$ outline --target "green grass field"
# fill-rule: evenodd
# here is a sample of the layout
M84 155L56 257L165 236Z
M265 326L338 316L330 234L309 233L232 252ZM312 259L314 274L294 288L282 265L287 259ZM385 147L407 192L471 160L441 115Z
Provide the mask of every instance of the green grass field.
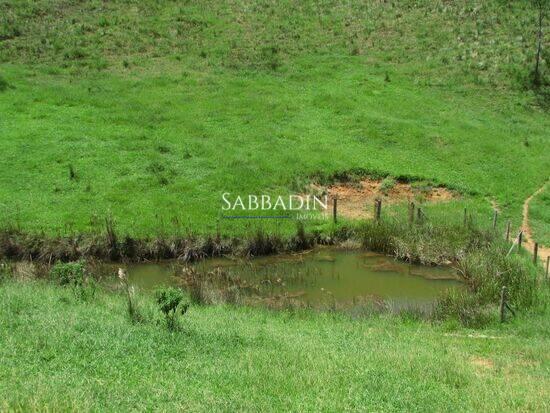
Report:
M0 207L2 223L33 232L44 231L50 235L99 230L108 214L114 217L119 231L140 237L176 231L213 232L222 207L221 194L292 194L314 174L327 175L356 168L378 173L430 180L470 194L454 208L460 212L464 205L490 216L488 199L495 199L507 217L519 224L522 201L547 180L550 163L546 149L550 119L533 94L522 88L519 74L528 75L534 10L520 2L504 7L498 2L457 2L454 6L404 2L399 8L381 4L358 7L288 1L276 8L268 2L246 3L203 2L199 5L147 2L141 4L45 1L31 2L2 2L0 74L8 86L0 95L0 132L4 140L0 180ZM236 235L248 231L251 223L223 222L223 232ZM294 230L294 224L263 224L269 230Z
M534 89L532 79L536 48L537 12L531 1L472 0L326 1L300 0L165 1L151 0L0 0L0 243L0 336L0 410L4 411L450 411L550 411L550 322L547 289L527 253L503 257L509 246L500 239L508 219L519 228L524 201L549 180L550 78L547 36L541 62L543 85ZM310 239L349 240L351 233L363 247L424 263L453 262L461 267L472 291L445 301L447 317L433 321L386 313L354 318L341 312L276 311L227 305L192 305L176 332L161 324L151 295L137 292L145 322L131 323L123 293L99 289L93 298L79 301L71 290L21 273L9 275L5 257L80 259L83 250L101 257L201 256L203 251L268 253L288 244L299 250L311 246ZM426 223L407 223L406 205L384 206L383 223L309 220L303 230L292 220L222 220L222 193L286 195L300 193L310 182L359 174L428 182L458 191L459 198L446 203L422 205ZM550 246L550 207L547 189L530 202L530 223L536 240ZM504 284L518 315L499 324L497 307ZM500 210L498 233L490 229L494 206ZM393 211L400 215L400 225L385 219ZM463 219L464 207L474 216L473 222ZM215 234L219 224L222 237L195 237ZM479 320L477 330L465 328Z
M550 318L547 311L538 315L522 316L503 326L495 324L482 331L467 330L452 324L437 325L388 316L353 319L341 315L283 312L221 306L192 307L181 323L182 331L171 332L151 321L144 324L133 324L127 319L124 296L101 292L90 302L77 301L70 290L42 282L6 282L0 284L0 366L0 409L5 410L32 411L39 410L117 411L140 410L230 411L425 411L427 407L435 411L546 411L550 408L549 373ZM141 306L153 305L146 295L141 301Z

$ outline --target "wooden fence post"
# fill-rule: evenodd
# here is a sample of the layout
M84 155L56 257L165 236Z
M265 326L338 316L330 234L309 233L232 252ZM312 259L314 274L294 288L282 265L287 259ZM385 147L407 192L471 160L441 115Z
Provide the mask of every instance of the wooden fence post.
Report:
M548 279L549 274L550 260L550 254L548 257L547 255L546 266L546 278Z
M424 215L422 209L423 208L418 207L417 210L417 221L421 224L423 223L424 219Z
M498 213L495 209L493 217L493 230L496 230L498 215Z
M523 235L523 231L521 231L518 236L518 253L520 252L522 243Z
M381 217L382 201L383 200L379 199L377 201L377 207L376 220L379 221Z
M506 298L506 288L507 287L503 286L501 291L500 304L500 321L502 324L505 320L505 316Z
M411 201L409 204L408 216L409 224L411 224L411 226L414 222L414 218L415 206L414 202Z
M533 257L533 262L536 266L537 263L538 255L538 243L535 242L534 246Z
M337 202L338 200L335 196L333 199L333 221L336 225L337 221Z
M507 243L509 240L510 232L511 228L511 224L509 220L508 219L506 230L506 235L505 237Z

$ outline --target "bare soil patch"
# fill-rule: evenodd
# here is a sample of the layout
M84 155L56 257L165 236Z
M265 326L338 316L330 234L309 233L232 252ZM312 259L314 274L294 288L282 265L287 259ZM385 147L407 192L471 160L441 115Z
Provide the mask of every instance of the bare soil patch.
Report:
M373 217L375 199L381 199L384 205L402 203L408 201L413 201L418 204L423 203L433 203L444 202L459 198L459 194L446 188L427 185L415 185L410 183L400 182L393 183L390 187L382 180L369 178L365 178L358 182L344 183L339 183L324 187L314 184L310 185L310 192L315 193L323 193L328 195L331 203L334 198L338 198L338 215L353 219Z
M485 358L477 357L473 357L470 361L478 373L482 373L493 369L494 367L494 363L492 360Z

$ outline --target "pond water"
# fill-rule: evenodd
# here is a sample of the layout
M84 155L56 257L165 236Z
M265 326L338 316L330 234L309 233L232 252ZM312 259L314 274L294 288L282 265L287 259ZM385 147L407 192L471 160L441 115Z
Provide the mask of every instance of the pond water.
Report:
M245 260L222 258L209 259L190 265L196 274L211 274L221 271L230 276L214 278L221 281L214 286L221 289L229 287L233 284L248 286L247 290L262 298L289 297L308 305L315 305L321 303L355 303L365 300L388 303L399 306L408 305L424 305L432 303L444 290L451 289L464 288L463 283L459 281L455 270L449 267L432 267L408 264L397 261L391 257L369 252L322 248L304 253L262 257ZM173 262L153 263L133 264L126 266L130 282L140 289L151 289L161 285L182 285L183 266Z

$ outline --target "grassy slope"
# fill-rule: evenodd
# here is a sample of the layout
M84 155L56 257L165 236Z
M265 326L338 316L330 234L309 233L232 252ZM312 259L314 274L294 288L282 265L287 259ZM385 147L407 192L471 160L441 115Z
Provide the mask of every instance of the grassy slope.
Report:
M123 231L141 235L155 234L180 228L212 232L221 206L220 193L288 193L309 174L361 167L391 174L417 176L481 195L468 203L490 215L484 197L494 197L518 223L521 201L546 179L550 161L543 151L548 142L549 116L533 106L533 96L515 90L517 73L528 73L523 63L529 61L532 12L523 2L505 8L498 2L457 2L452 5L403 2L397 9L390 5L344 6L289 1L277 8L266 2L248 3L203 2L199 5L150 2L89 2L59 1L17 2L2 2L0 72L11 87L0 94L0 132L4 141L0 175L1 223L16 223L26 229L53 233L95 229L110 211ZM247 229L243 223L225 223L224 231L236 233ZM69 164L76 170L78 180L69 181Z
M349 319L339 316L280 313L232 307L193 307L186 319L183 332L170 333L155 324L132 325L125 317L124 297L101 292L92 303L77 302L68 290L38 282L4 282L0 287L0 409L43 410L49 408L83 410L120 410L141 409L206 411L236 410L289 411L396 410L425 411L426 407L439 411L546 411L550 408L548 347L550 343L548 314L518 319L507 325L497 325L468 338L469 331L391 318Z

